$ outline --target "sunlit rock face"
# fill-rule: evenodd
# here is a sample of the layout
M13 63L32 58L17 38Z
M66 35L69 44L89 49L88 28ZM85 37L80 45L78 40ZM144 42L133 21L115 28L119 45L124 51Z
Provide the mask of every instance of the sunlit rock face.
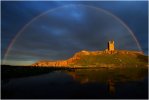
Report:
M98 8L82 5L70 5L68 6L62 7L49 11L41 16L36 18L25 27L24 28L20 33L20 35L16 40L9 52L7 56L6 60L10 60L13 59L23 61L28 61L33 60L31 61L46 60L58 60L67 59L71 57L75 53L82 50L87 50L92 51L103 50L106 48L108 40L114 40L115 42L115 48L119 50L121 49L126 50L139 50L139 49L136 42L130 33L130 31L119 21L113 16L110 14Z
M48 66L58 66L56 67L61 66L68 66L67 61L50 61L52 62L48 61L41 61L39 62L38 62L32 65L33 66L45 66L43 67Z

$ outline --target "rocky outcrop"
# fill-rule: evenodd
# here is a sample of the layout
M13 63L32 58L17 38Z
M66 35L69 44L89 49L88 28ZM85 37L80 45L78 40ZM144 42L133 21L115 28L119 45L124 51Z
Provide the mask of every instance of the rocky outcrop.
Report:
M82 51L77 53L71 58L67 60L53 61L40 61L32 65L33 66L51 66L56 67L54 66L59 67L68 67L68 66L73 64L75 61L80 59L80 56L87 55L91 54L90 53L89 51L82 50Z
M67 66L68 64L67 65L67 60L65 61L40 61L32 65L33 66L58 66L56 67L61 66Z
M94 51L90 52L90 51L83 50L79 52L78 52L71 58L67 60L52 61L40 61L32 65L33 66L38 66L42 67L42 66L46 67L44 66L59 67L72 67L73 64L73 67L78 67L81 65L74 65L76 64L75 62L80 60L81 58L82 57L90 55L94 56L101 55L108 55L112 54L127 55L135 56L139 55L143 55L143 54L142 52L134 51L120 50L115 50L111 52L112 51L106 51L108 50L102 51ZM107 64L101 64L99 65L106 66L107 66ZM94 63L96 63L95 61ZM92 66L91 64L90 66Z

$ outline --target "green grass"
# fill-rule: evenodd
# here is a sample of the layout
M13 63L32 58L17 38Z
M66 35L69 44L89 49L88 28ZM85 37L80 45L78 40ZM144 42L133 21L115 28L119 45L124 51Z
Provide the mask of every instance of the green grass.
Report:
M147 56L139 55L135 55L119 54L103 54L105 55L101 54L103 55L81 55L79 60L76 60L74 63L74 65L86 66L93 65L97 66L103 64L107 64L122 65L129 65L133 66L140 65L147 65L147 61L148 57Z

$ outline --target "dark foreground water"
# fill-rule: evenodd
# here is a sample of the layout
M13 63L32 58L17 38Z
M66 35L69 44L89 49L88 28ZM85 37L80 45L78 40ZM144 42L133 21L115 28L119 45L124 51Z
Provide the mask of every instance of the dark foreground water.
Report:
M45 99L52 98L64 98L62 99L71 98L85 98L83 99L90 98L119 98L132 99L130 98L137 99L141 98L143 99L148 98L148 73L147 69L137 68L133 68L111 69L102 68L98 69L78 69L67 71L69 70L59 70L40 75L24 77L22 78L14 78L6 79L2 80L1 86L2 94L2 98L12 98L27 99L27 98L31 99L35 99L39 98L42 99L47 98Z

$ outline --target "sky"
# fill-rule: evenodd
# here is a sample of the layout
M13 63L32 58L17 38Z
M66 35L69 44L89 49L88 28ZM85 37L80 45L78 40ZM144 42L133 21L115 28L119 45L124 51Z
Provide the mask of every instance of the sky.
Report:
M14 65L29 65L39 60L56 60L67 59L73 56L74 53L83 50L91 50L89 51L103 50L107 48L107 42L110 40L114 40L116 49L139 50L136 42L130 31L132 31L135 37L138 41L144 53L147 55L148 49L148 1L2 1L1 4L1 52L1 56L2 62L5 57L5 64ZM18 38L14 39L19 32ZM14 42L12 45L12 40Z

